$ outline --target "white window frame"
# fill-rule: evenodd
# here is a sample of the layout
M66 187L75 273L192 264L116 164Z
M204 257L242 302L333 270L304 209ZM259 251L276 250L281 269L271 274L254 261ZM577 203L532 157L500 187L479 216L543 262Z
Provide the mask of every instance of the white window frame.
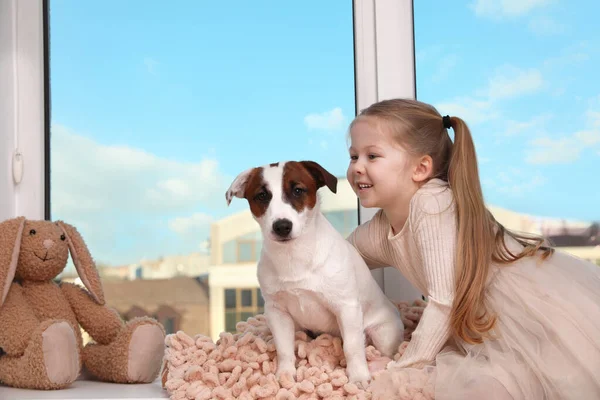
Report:
M0 87L2 88L0 98L0 156L1 160L0 177L0 221L17 216L24 216L30 219L46 219L45 164L45 128L46 122L45 103L44 27L43 0L0 0L0 52L2 59L0 66ZM13 161L19 152L22 162L22 180L17 184L13 177Z
M0 156L0 221L22 215L30 219L50 219L49 206L49 188L46 184L49 174L49 160L45 159L46 149L49 155L49 145L46 141L46 128L49 124L49 94L45 85L48 68L45 64L46 40L46 0L0 0L0 52L3 56L0 62ZM413 0L353 0L354 19L356 112L377 101L394 97L416 98L413 23ZM411 301L422 295L392 267L372 272L387 295L394 299ZM0 386L0 396L18 399L35 398L59 398L97 396L99 388L85 382L81 391L57 392L21 391ZM166 392L152 395L144 390L118 391L111 392L101 389L104 398L166 398ZM23 157L23 175L20 183L15 183L13 176L13 158L17 150ZM364 208L357 203L360 223L369 220L377 210Z
M378 101L393 98L416 98L416 89L413 18L413 0L354 0L355 48L356 104L357 112ZM393 267L373 271L374 276L386 295L394 300L411 302L423 295ZM367 209L359 205L359 222L363 223L372 218L378 209Z

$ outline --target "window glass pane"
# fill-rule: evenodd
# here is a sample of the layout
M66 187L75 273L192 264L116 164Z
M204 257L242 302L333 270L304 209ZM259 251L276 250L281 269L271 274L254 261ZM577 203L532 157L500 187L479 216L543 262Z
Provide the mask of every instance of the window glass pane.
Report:
M238 313L233 311L226 311L225 314L225 331L230 332L235 332L236 330L236 325L238 321L239 323Z
M241 313L240 314L240 320L243 321L247 321L248 319L249 318L254 316L255 314L256 313L247 312L243 312Z
M257 240L262 240L262 235L261 237L260 231L256 231L243 235L242 235L238 238L242 240L248 240L250 241L254 240L259 241Z
M241 306L244 307L250 307L253 305L252 302L252 290L250 289L243 289L241 292Z
M224 194L236 176L248 168L285 160L314 160L340 178L337 195L321 188L323 210L357 212L357 200L344 178L348 162L346 130L355 112L352 3L310 1L278 3L239 2L233 8L227 3L184 0L179 2L50 0L51 190L51 218L73 224L82 235L102 274L108 304L124 314L135 304L149 311L179 301L223 315L222 319L190 313L181 316L177 328L192 334L206 334L217 339L219 332L231 328L240 315L224 313L227 306L235 307L235 299L228 289L247 285L248 278L256 275L254 262L262 247L261 239L253 250L248 243L237 248L239 240L260 240L259 225L252 217L246 199L234 198L228 207ZM140 286L130 290L116 290L114 282L135 279ZM78 279L71 262L61 279ZM216 293L219 304L209 304L210 293Z
M235 240L232 240L225 242L222 247L223 249L223 263L230 264L235 264L237 261L237 241Z
M225 308L228 309L235 309L237 305L236 300L236 289L225 289Z
M240 262L244 262L255 261L256 257L254 255L254 248L255 246L253 242L240 242L238 245L238 261Z
M262 249L262 240L258 240L255 244L255 255L257 261L260 257ZM357 213L357 210L353 210L353 212ZM356 228L356 225L355 226Z
M600 221L600 191L596 182L600 163L600 81L596 79L600 55L600 34L597 28L597 15L600 10L600 3L589 2L583 7L566 2L528 2L526 6L515 6L516 2L461 1L449 8L440 8L437 0L414 1L417 99L435 105L441 114L461 117L469 125L476 145L480 176L486 201L496 219L510 229L546 235L560 247L578 256L592 260L600 258L600 238L594 234L593 221Z

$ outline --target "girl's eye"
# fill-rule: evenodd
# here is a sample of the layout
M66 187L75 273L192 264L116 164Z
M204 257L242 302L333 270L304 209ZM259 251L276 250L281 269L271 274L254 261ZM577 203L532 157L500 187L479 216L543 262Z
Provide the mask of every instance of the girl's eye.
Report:
M357 160L358 157L354 155L351 155L350 158L352 160Z
M369 159L375 159L377 156L373 154L370 154L369 157Z

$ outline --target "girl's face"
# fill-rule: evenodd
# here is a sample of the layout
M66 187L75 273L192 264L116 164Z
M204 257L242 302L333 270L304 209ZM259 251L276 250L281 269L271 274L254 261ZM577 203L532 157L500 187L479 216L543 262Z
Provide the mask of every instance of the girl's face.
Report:
M408 207L411 198L417 188L417 184L413 180L413 175L417 162L392 136L383 123L379 123L371 118L360 117L355 123L350 132L351 145L349 149L350 161L347 173L347 178L363 206L368 208L375 207L391 210L400 207Z

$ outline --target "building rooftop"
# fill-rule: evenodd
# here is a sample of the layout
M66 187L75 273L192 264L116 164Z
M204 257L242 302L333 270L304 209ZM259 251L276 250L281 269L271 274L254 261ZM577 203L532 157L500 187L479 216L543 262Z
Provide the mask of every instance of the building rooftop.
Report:
M105 296L107 303L121 311L128 309L134 305L144 305L145 307L155 305L173 305L186 303L201 304L209 304L209 292L207 278L204 277L200 278L179 276L167 279L122 280L112 280L103 282Z

